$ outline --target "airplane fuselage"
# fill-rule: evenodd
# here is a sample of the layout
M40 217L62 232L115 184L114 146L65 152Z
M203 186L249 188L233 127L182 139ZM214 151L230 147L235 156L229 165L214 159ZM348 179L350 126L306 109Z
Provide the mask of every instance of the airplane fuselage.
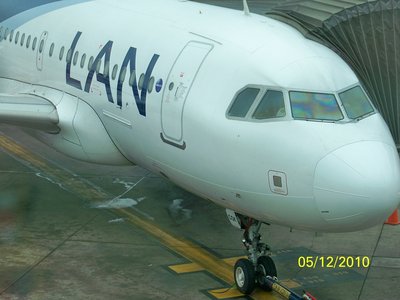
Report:
M349 231L365 228L383 221L399 204L399 159L390 132L379 113L374 110L358 118L351 118L340 101L337 110L342 119L296 118L291 97L293 92L310 92L335 96L338 101L340 93L360 85L357 78L345 62L329 49L305 38L297 31L277 21L255 15L246 16L241 12L188 2L168 1L61 1L33 8L0 22L0 93L35 95L53 103L58 111L60 132L40 133L39 137L60 151L79 159L99 163L122 164L135 163L167 178L189 191L235 211L262 221L303 229L321 231ZM275 118L257 119L249 112L243 117L230 115L231 102L247 89L259 90L254 104L270 89L283 95L285 113Z

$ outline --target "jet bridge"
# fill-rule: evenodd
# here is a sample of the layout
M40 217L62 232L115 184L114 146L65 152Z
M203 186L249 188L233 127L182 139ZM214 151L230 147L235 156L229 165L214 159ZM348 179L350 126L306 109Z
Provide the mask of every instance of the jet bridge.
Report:
M267 16L289 24L302 32L304 36L327 46L340 55L352 68L356 73L375 105L379 110L388 124L398 148L400 148L400 122L399 118L400 108L400 0L380 0L376 1L366 0L338 0L300 1L286 1L284 5L275 7L266 13Z

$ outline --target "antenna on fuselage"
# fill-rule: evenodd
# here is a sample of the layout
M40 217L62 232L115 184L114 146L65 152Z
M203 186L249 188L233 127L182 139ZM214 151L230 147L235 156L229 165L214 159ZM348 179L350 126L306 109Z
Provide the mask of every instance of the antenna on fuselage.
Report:
M243 0L243 6L244 14L246 15L250 15L249 6L248 8L247 0Z

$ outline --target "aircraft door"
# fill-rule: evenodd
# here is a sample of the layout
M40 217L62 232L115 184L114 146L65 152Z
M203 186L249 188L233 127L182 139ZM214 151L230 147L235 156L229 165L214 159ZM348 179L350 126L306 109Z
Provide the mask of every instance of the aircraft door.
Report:
M164 142L175 146L184 150L186 146L183 135L183 114L186 100L192 85L201 66L209 52L213 49L213 44L201 43L203 42L190 41L183 49L176 60L168 76L163 95L161 107L161 125L162 129L161 138Z
M36 65L38 70L41 71L43 67L43 55L46 41L48 36L48 32L46 31L44 31L41 36L38 42L37 48L37 52Z

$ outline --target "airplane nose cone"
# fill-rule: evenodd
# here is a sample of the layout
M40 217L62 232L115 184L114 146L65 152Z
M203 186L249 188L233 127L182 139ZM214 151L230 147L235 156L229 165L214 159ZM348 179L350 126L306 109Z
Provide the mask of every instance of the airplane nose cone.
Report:
M332 152L326 156L317 164L314 181L314 194L318 208L326 224L325 230L335 230L352 231L372 226L382 222L398 207L400 200L400 166L398 153L394 146L379 142L365 141L346 145Z

